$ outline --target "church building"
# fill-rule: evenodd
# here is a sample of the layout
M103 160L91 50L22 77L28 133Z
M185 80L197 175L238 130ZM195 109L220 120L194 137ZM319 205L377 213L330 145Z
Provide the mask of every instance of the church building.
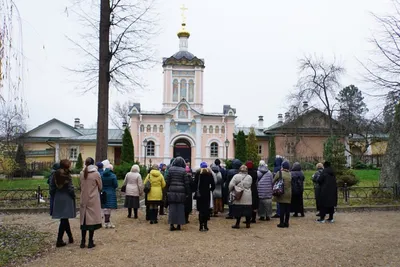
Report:
M179 51L169 57L163 58L162 64L163 70L163 99L162 108L159 112L147 111L138 103L134 103L130 111L130 128L134 144L136 158L142 163L149 162L157 163L163 162L168 164L171 158L180 156L191 163L193 167L199 166L202 161L210 163L218 158L225 159L234 155L234 137L236 110L229 105L223 105L220 112L206 112L203 107L204 103L204 85L205 61L189 52L188 45L190 34L186 29L186 24L184 19L181 29L178 33L179 43Z

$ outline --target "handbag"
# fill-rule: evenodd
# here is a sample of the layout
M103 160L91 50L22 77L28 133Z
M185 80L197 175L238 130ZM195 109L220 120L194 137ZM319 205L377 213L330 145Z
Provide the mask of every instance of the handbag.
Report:
M273 187L273 196L280 196L284 194L284 182L282 177L282 173L283 172L279 171L279 178L275 183Z
M200 184L200 174L199 176L197 187L197 189L193 197L193 199L197 200L200 199L201 196L199 188Z
M151 189L151 185L150 178L151 177L149 174L148 179L144 187L144 191L147 195L149 193Z
M125 193L126 191L126 185L123 185L121 188L121 192Z
M236 200L240 200L243 194L244 190L244 188L237 185L241 184L246 176L242 178L242 179L238 184L234 186L233 190L229 193L229 203L231 204Z
M102 203L103 205L106 204L107 200L107 193L105 191L101 191L100 194L101 205Z

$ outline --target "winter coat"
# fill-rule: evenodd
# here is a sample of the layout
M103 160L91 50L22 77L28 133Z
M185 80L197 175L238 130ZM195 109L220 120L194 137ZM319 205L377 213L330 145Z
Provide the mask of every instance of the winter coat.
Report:
M57 188L54 179L56 175L60 175L64 170L60 169L53 173L52 178L50 182L50 191L53 196L52 219L67 219L76 217L76 211L75 194L74 187L72 183L72 178L67 169L67 175L70 177L69 182L61 188Z
M260 166L257 173L258 177L258 195L260 199L271 199L272 197L272 191L273 185L272 183L273 179L273 175L265 165L264 166Z
M336 178L333 169L330 167L326 167L322 172L317 181L320 187L320 193L319 191L320 199L319 203L321 207L333 207L337 206L337 198L338 200L337 191L337 187Z
M240 160L236 159L235 158L232 162L232 169L230 169L227 171L226 178L224 182L223 195L224 199L224 203L227 204L229 203L229 194L230 190L229 189L229 185L232 179L235 175L239 173L239 168L241 167L242 163Z
M223 178L222 174L219 167L216 165L215 165L211 167L212 172L213 170L213 174L214 180L215 188L213 191L213 197L214 199L218 199L222 198L222 194Z
M320 176L323 171L323 168L319 168L312 176L312 180L314 184L314 190L315 198L317 207L318 209L320 205L319 200L320 202L320 186L318 182Z
M294 163L293 167L291 171L291 175L292 179L291 181L292 187L292 194L298 195L302 195L304 190L304 181L305 179L303 171L301 169L301 165L298 163Z
M251 191L252 183L252 177L246 173L237 173L232 179L229 184L229 190L232 191L236 185L237 186L244 188L242 196L239 200L235 200L232 205L252 205L252 189Z
M163 188L165 188L166 184L164 178L159 170L151 170L150 174L148 174L143 183L146 184L148 180L149 182L150 180L151 187L150 191L147 195L147 200L150 201L161 201L163 197Z
M290 204L291 202L292 191L291 184L291 176L290 172L284 170L280 173L282 173L282 177L284 182L284 194L280 196L274 196L273 199L275 202L280 203L285 203ZM279 179L279 171L277 172L275 176L273 182L274 185Z
M274 170L273 168L274 175L281 170L281 167L283 162L283 158L279 157L280 158L276 158L274 164Z
M133 172L131 171L126 174L123 185L127 186L126 187L126 190L125 195L128 196L135 196L137 197L142 195L143 193L144 186L143 183L142 178L139 172L135 171Z
M102 180L100 175L95 165L87 166L88 170L88 174L87 178L84 178L84 170L80 174L80 186L81 190L80 203L80 222L82 226L85 220L86 225L97 225L102 223L101 212L100 192L102 189Z
M118 187L118 183L116 175L109 169L105 169L105 170L101 176L102 180L103 188L102 190L106 192L107 196L107 200L105 204L102 205L102 208L109 209L117 209L117 199L116 190Z
M215 187L215 184L213 175L211 170L207 168L205 168L196 172L195 177L194 183L195 187L195 191L199 190L200 194L200 198L196 199L196 203L197 209L200 212L209 212L210 206L211 196L210 192L214 191Z
M166 179L167 193L167 200L168 204L179 203L183 204L186 202L186 198L190 196L191 198L190 181L185 170L185 164L184 160L179 158L175 159L168 171Z
M252 206L253 210L254 210L258 209L259 203L258 193L257 184L258 177L257 175L257 171L253 169L248 169L248 176L249 174L252 178L252 183L251 187L252 195Z

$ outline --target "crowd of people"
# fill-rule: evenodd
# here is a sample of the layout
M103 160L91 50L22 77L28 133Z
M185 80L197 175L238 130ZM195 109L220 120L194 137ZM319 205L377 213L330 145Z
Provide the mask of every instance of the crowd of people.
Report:
M278 228L288 228L291 214L295 217L304 217L303 193L305 177L300 164L296 162L292 165L282 157L277 155L272 172L265 161L261 160L255 169L253 161L248 161L243 164L239 159L233 159L231 168L227 170L218 158L210 165L203 161L197 170L193 172L189 162L180 157L172 159L170 164L152 165L145 178L141 176L139 165L134 165L126 175L121 190L125 195L124 207L127 208L127 217L137 219L141 196L145 198L146 219L151 224L157 224L159 216L165 215L168 209L168 222L170 231L182 230L182 225L188 224L194 206L198 211L199 231L208 231L210 218L224 213L224 206L228 204L228 213L225 219L236 219L233 229L240 229L241 218L245 218L244 223L247 229L257 221L257 213L259 221L269 221L273 218L280 218ZM93 240L95 230L102 228L116 228L111 221L112 210L117 209L117 195L118 185L117 178L113 171L113 165L107 160L95 164L93 158L86 158L85 167L80 174L80 202L81 248L86 248L86 236L89 231L88 248L96 247ZM63 240L64 233L67 234L69 244L74 242L70 226L69 219L76 217L75 191L70 172L71 162L67 160L62 160L54 165L49 179L50 191L50 213L53 219L60 219L56 247L62 247L67 244ZM314 183L318 223L325 223L325 216L329 215L328 222L333 223L334 208L337 204L337 190L335 174L329 162L316 164L317 170L311 178ZM272 215L272 201L277 202L276 214Z

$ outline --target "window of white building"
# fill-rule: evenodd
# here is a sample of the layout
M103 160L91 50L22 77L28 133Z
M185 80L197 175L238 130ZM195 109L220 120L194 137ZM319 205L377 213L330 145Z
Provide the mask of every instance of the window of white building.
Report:
M69 159L72 161L76 161L78 157L78 148L77 146L73 146L69 148Z

